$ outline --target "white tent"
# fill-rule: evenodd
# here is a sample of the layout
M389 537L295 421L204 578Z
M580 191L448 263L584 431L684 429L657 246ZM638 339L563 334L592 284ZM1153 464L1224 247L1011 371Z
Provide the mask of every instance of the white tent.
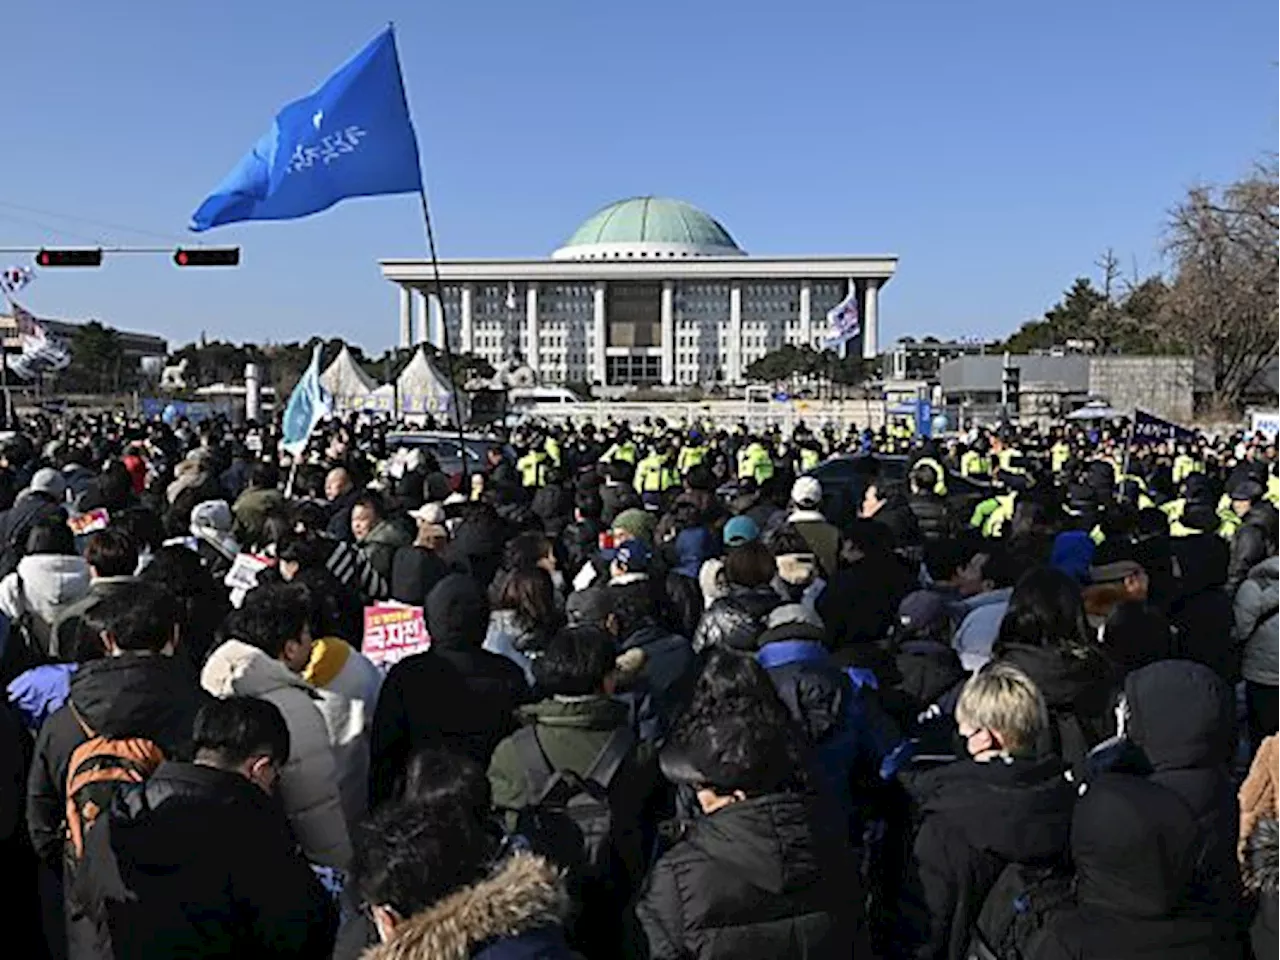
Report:
M399 376L396 384L400 412L405 415L431 415L453 421L453 399L452 386L448 378L436 367L423 348L421 346ZM465 394L459 392L463 423L468 419L468 413Z
M376 390L377 384L356 362L344 344L339 354L321 376L321 384L333 397L335 411L347 411L365 408L365 399Z

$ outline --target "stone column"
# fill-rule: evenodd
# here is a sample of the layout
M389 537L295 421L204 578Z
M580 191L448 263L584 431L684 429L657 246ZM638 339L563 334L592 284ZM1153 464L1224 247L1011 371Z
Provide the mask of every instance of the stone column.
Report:
M742 314L741 307L742 299L741 283L733 280L730 291L730 330L729 335L726 380L729 384L738 384L742 382Z
M801 280L799 295L799 333L800 345L806 347L812 347L813 343L812 322L812 287L811 280Z
M607 342L606 305L606 281L596 281L593 298L593 312L594 338L591 377L601 385L607 385L606 346Z
M674 281L666 280L663 284L661 295L661 382L665 385L672 385L675 381L675 333L674 310Z
M464 284L460 291L460 325L459 336L460 342L458 349L464 353L470 353L474 351L473 306L474 284Z
M414 344L431 343L436 342L433 336L433 325L440 305L434 291L429 292L423 291L422 296L422 301L419 307L420 311L417 320L417 331Z
M864 308L861 318L863 332L862 336L863 352L864 359L875 359L878 355L878 288L880 281L876 279L867 279L865 283Z
M409 286L402 286L400 290L399 319L399 347L403 349L412 346L414 304L413 300L414 292Z
M541 364L539 346L538 291L538 284L534 282L528 282L526 293L526 328L527 354L525 358L526 363L541 377Z

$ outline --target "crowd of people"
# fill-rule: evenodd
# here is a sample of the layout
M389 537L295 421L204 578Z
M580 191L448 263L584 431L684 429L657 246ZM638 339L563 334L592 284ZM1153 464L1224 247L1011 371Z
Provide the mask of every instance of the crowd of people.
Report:
M7 936L16 957L267 957L482 960L837 958L896 960L1220 959L1277 956L1277 695L1280 667L1277 448L1262 436L1178 436L1139 444L1123 426L981 429L934 441L899 430L754 430L705 424L529 424L489 445L484 462L452 475L421 448L389 446L390 425L356 417L323 422L294 459L274 427L73 416L26 420L0 447L0 838L12 880ZM398 659L365 644L365 609L382 603L421 608L431 646ZM830 457L849 457L839 488L810 473Z

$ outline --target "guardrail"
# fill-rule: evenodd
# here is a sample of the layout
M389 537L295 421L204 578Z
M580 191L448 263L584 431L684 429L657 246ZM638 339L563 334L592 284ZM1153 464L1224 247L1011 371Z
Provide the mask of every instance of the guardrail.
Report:
M886 404L882 400L848 399L836 401L818 401L756 402L725 400L686 402L643 401L522 404L517 412L525 417L553 422L581 422L589 420L597 424L612 421L637 422L646 419L662 419L668 422L699 422L710 420L727 428L742 423L755 430L777 426L789 434L801 420L812 429L828 424L842 430L849 426L879 428L886 423Z

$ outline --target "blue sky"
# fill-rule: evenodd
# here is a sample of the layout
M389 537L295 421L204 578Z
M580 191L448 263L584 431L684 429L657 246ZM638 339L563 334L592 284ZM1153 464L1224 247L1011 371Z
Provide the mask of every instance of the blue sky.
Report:
M177 242L193 209L266 128L278 107L308 91L393 19L433 204L441 256L545 256L591 211L617 198L648 193L684 198L717 216L748 251L759 253L896 253L900 272L882 294L882 336L1001 334L1044 309L1108 247L1143 272L1157 269L1164 212L1193 182L1230 180L1277 143L1276 5L1258 0L1083 0L1050 4L1018 0L770 3L654 0L641 4L499 0L428 3L320 0L223 0L219 3L15 3L6 12L5 73L10 79L0 183L0 245ZM165 257L115 258L99 271L44 271L26 298L37 312L159 332L180 343L200 335L264 341L338 334L379 353L396 335L396 295L376 269L381 257L422 255L424 244L418 204L412 196L350 201L307 220L221 227L201 239L243 245L243 265L237 270L177 271Z

